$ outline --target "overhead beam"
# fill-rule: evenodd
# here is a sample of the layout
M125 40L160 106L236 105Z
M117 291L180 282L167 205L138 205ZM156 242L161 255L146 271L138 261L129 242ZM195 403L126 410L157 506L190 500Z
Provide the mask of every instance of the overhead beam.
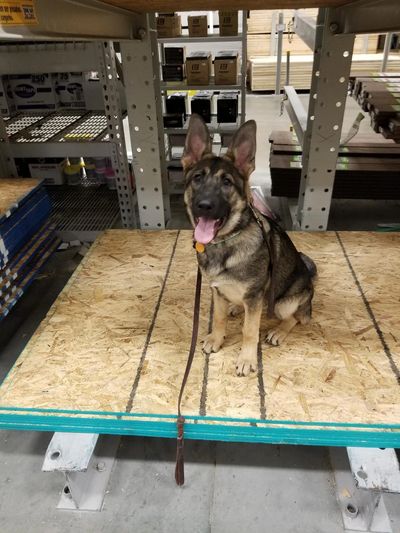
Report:
M399 0L359 0L347 5L331 9L331 31L335 34L379 33L396 32L400 32L400 4Z
M136 38L138 29L143 23L143 16L94 0L36 0L34 4L35 12L35 19L32 23L16 25L0 24L0 40L16 40L71 39L83 39L126 40Z

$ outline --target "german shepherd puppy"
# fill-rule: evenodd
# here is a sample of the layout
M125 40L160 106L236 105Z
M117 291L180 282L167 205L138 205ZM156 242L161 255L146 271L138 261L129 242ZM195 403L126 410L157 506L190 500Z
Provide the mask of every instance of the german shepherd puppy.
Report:
M249 178L255 167L256 137L256 123L252 120L243 124L235 134L226 155L219 157L214 155L211 150L210 134L203 120L198 115L191 115L182 162L185 175L185 190L184 199L189 217L193 226L198 262L202 272L211 284L214 309L212 331L204 340L203 349L204 353L218 352L224 342L229 306L244 308L244 319L242 347L236 363L236 375L245 376L257 369L257 351L261 314L271 286L271 254L274 262L273 313L280 320L280 324L267 332L266 341L273 345L279 345L298 322L305 324L310 320L313 291L313 278L316 273L316 268L312 260L298 252L286 233L277 225L250 207L251 196L249 184ZM265 235L256 220L255 214L262 223Z

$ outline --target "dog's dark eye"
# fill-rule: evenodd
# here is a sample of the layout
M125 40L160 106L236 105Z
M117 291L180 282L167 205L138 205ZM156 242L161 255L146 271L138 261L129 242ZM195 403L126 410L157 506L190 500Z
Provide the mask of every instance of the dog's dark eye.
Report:
M202 172L199 172L195 173L192 177L192 178L195 182L199 182L201 179L203 175Z
M222 183L223 185L228 187L232 185L232 183L230 179L228 177L224 176L222 179Z

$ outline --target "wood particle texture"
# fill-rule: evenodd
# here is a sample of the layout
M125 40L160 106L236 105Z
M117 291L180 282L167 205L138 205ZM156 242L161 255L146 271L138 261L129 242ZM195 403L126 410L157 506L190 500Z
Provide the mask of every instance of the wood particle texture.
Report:
M31 192L40 182L39 180L27 178L28 179L14 178L8 179L0 179L0 218L5 215L12 208L25 196Z
M196 272L197 265L190 231L145 232L136 230L110 230L98 238L52 307L0 388L0 407L6 407L85 410L175 415L177 399L190 344ZM259 372L245 378L235 377L235 363L241 344L242 316L229 319L226 343L219 353L204 357L199 343L181 407L186 415L205 415L209 417L262 418L285 421L397 424L400 419L400 301L399 297L400 233L345 232L310 233L294 232L291 236L297 247L316 261L318 272L311 324L297 325L281 347L270 347L262 342ZM203 280L199 341L209 329L211 305L208 282ZM269 322L263 317L261 333L264 337Z

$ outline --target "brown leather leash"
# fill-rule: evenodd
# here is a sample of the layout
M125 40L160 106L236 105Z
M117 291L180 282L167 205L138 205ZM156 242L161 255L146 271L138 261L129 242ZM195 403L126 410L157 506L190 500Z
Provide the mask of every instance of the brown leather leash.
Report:
M197 342L199 325L200 303L202 275L198 266L196 284L193 316L192 337L185 371L182 382L178 399L177 438L177 444L175 478L177 485L182 486L184 483L184 427L185 419L182 415L181 410L181 402L194 357ZM268 294L268 317L273 316L274 305L275 301L275 271L274 267L275 261L275 249L270 240L272 240L272 230L270 233L270 239L266 232L263 224L253 206L249 204L252 213L254 218L261 230L265 242L268 248L270 256L269 270L271 279ZM271 225L273 221L263 214Z
M193 315L192 337L185 371L182 382L178 400L178 411L177 428L178 432L177 437L177 445L176 460L175 477L176 483L180 486L184 484L184 427L185 419L181 413L181 403L183 394L190 371L194 357L197 341L199 325L200 303L202 275L199 267L198 266L195 294L194 310Z

